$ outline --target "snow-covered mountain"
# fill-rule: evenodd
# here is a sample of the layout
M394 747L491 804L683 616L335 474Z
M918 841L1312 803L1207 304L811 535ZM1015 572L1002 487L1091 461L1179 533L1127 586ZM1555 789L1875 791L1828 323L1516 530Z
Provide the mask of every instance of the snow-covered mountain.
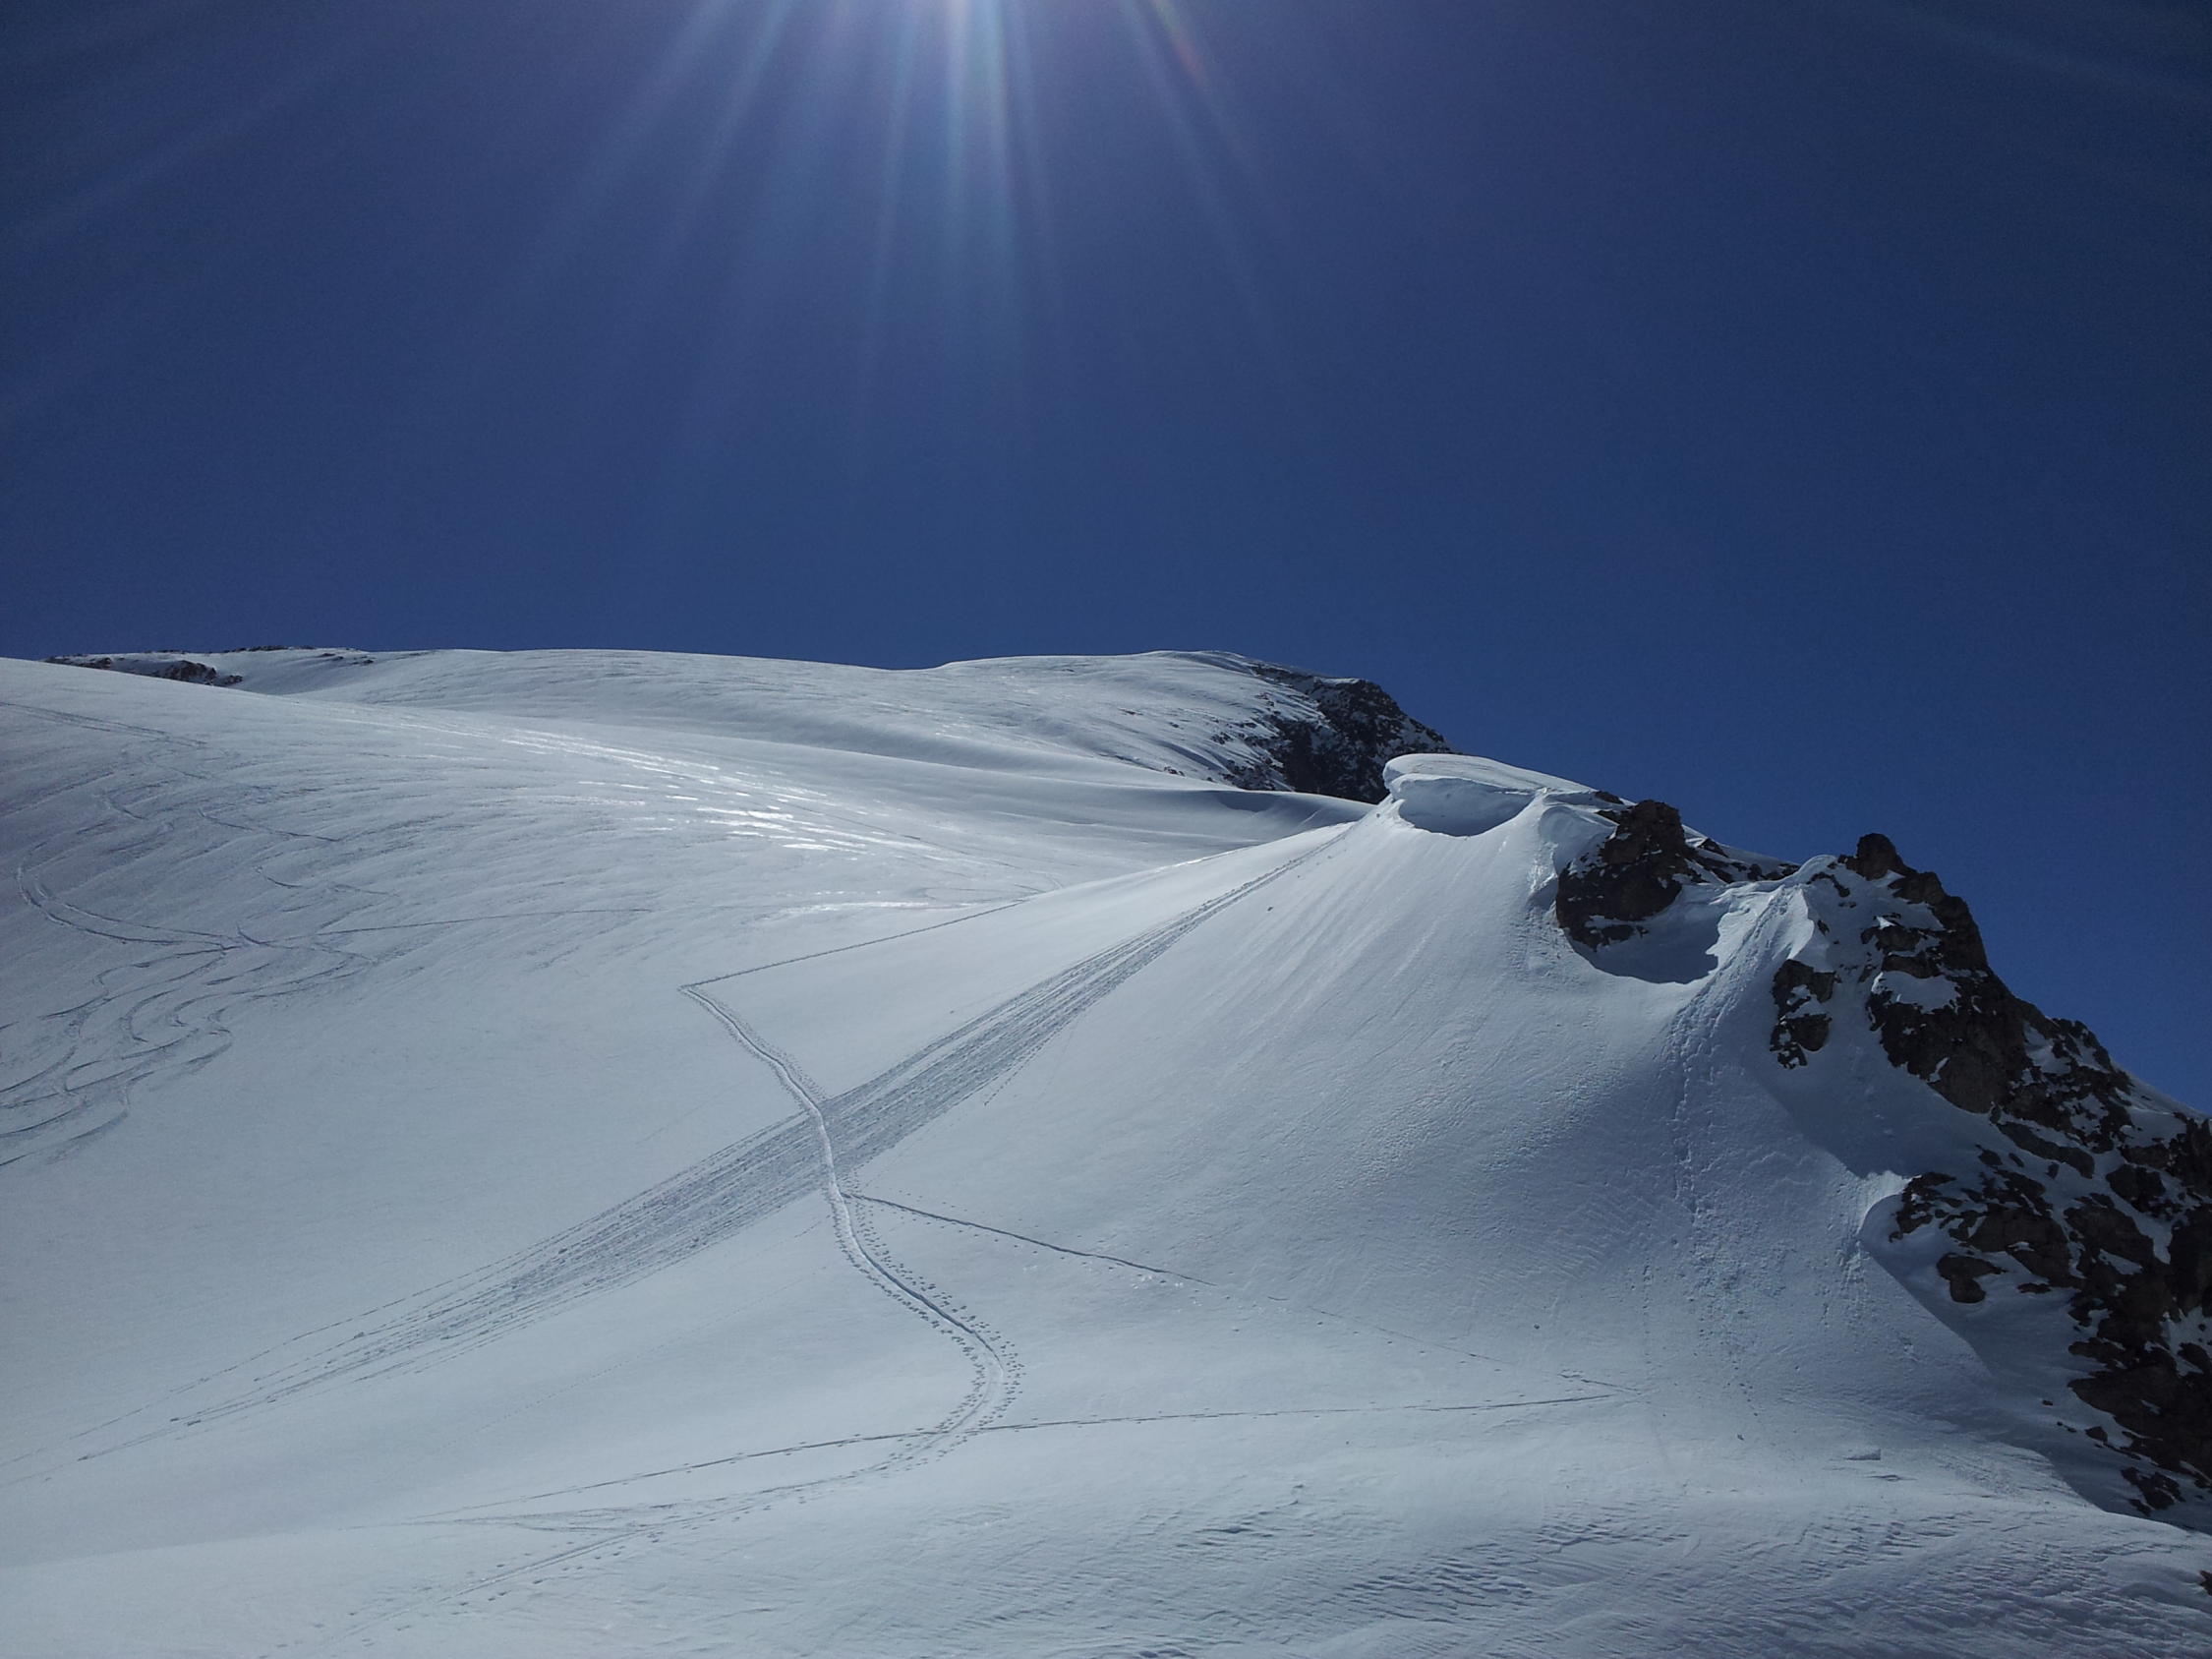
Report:
M2212 1647L2212 1127L2120 1070L2086 1031L2018 1002L1990 969L1965 906L1883 840L1794 865L1687 831L1671 808L1447 749L1377 688L1211 654L1004 660L900 672L642 653L263 651L1 662L0 1210L0 1650L12 1655L1037 1656L2192 1655Z

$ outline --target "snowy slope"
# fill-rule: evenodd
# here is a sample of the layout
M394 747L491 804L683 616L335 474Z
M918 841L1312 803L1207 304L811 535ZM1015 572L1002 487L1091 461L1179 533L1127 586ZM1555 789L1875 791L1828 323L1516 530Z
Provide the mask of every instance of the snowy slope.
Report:
M1685 833L1665 810L1495 762L1437 754L1393 765L1380 805L1280 786L1381 795L1388 754L1444 746L1368 688L1208 654L990 662L906 673L628 653L247 652L108 659L131 674L2 662L0 1271L8 1411L0 1449L0 1650L21 1655L1135 1655L2189 1654L2212 1643L2189 1378L2202 1366L2200 1119L2150 1094L1989 977L1961 907L1880 845L1796 868Z

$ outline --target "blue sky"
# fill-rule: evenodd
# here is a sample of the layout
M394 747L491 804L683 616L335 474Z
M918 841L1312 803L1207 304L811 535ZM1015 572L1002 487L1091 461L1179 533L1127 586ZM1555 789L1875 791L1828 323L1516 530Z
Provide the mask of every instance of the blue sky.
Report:
M2195 1024L2207 1002L2206 525L2212 522L2211 24L2201 6L2113 0L24 0L6 42L6 328L3 653L276 643L635 646L912 665L993 654L1210 646L1377 679L1464 746L1677 804L1716 834L1788 856L1838 849L1878 827L1970 897L2015 988L2093 1027L2152 1080L2212 1104Z

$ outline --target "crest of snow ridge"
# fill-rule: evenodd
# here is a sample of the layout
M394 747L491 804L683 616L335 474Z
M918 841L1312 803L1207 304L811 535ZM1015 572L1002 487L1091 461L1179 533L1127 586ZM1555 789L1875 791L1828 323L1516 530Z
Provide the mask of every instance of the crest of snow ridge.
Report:
M1319 675L1224 653L1193 653L1189 658L1257 682L1234 697L1241 717L1211 733L1212 746L1181 751L1190 773L1244 789L1313 794L1372 803L1385 798L1384 763L1399 755L1455 752L1442 735L1407 714L1391 695L1369 680ZM232 658L271 654L294 665L310 660L323 667L361 668L385 660L357 650L254 646L198 655L165 650L48 657L46 661L196 684L234 688L249 680ZM1115 659L1078 659L1105 664Z
M1868 835L1853 854L1793 866L1748 857L1686 831L1674 807L1651 800L1600 806L1612 831L1561 872L1553 908L1562 929L1597 963L1660 929L1684 896L1754 881L1795 888L1812 922L1812 936L1774 973L1771 1050L1778 1067L1796 1073L1819 1067L1848 1030L1870 1037L1884 1060L1956 1112L1961 1165L1915 1172L1889 1213L1884 1265L1963 1333L2000 1376L2057 1369L2068 1390L2103 1420L2076 1431L2116 1453L2140 1511L2184 1510L2203 1525L2212 1474L2212 1123L2156 1096L2119 1068L2085 1026L2048 1016L2013 994L1990 967L1970 910L1932 873L1907 866L1886 837ZM1993 1305L1993 1291L2028 1299L2014 1319Z

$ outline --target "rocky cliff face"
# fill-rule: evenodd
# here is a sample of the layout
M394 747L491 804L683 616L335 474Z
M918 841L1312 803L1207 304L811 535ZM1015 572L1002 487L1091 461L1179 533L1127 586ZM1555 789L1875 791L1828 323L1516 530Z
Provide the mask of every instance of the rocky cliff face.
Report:
M2070 1392L2107 1421L2057 1423L2112 1448L2146 1513L2212 1490L2212 1352L2208 1352L2207 1296L2212 1290L2212 1122L2177 1108L2122 1071L2085 1026L2049 1016L2011 993L1991 968L1970 910L1931 872L1910 867L1883 836L1866 836L1854 854L1813 869L1809 886L1827 971L1793 959L1777 975L1775 1053L1783 1066L1808 1064L1806 1031L1823 1016L1865 1027L1889 1062L1962 1114L1972 1162L1915 1173L1896 1202L1887 1239L1906 1265L1921 1262L1933 1245L1941 1297L1961 1308L2026 1296L2051 1305L2064 1319L1962 1325L2000 1374L2025 1359L2058 1366Z
M1443 736L1409 715L1381 686L1362 679L1323 677L1257 662L1250 670L1270 688L1263 714L1219 738L1248 749L1251 762L1231 769L1223 780L1244 788L1294 791L1376 803L1386 796L1383 765L1402 754L1456 753Z
M2157 1095L2121 1069L2085 1026L2049 1016L2013 994L1991 968L1971 911L1931 872L1908 866L1886 837L1867 835L1852 854L1790 866L1742 855L1685 831L1673 807L1648 800L1605 810L1612 834L1561 871L1553 907L1561 927L1600 966L1685 912L1751 882L1792 890L1810 930L1773 974L1770 1049L1779 1070L1862 1092L1861 1074L1825 1071L1851 1049L1925 1088L1928 1111L1948 1114L1906 1141L1955 1149L1941 1166L1901 1170L1903 1191L1872 1219L1868 1244L1879 1261L1957 1330L2002 1379L2049 1393L2047 1427L2103 1448L2142 1511L2212 1528L2212 1122Z

